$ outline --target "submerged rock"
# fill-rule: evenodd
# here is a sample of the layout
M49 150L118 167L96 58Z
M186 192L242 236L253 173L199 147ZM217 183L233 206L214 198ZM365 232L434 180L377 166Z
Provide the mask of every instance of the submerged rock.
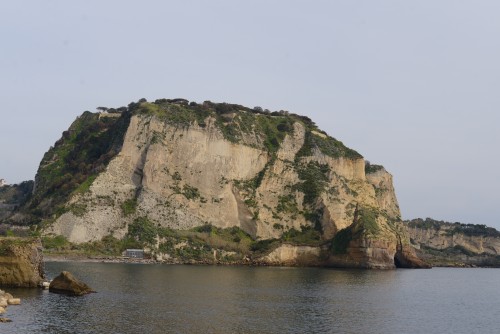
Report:
M75 296L81 296L89 293L96 292L86 284L80 281L69 272L63 271L60 275L53 279L49 287L49 291L51 292L70 295Z

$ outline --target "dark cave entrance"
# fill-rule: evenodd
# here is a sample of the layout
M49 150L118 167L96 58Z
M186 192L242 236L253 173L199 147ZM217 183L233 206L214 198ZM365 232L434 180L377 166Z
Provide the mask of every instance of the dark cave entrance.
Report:
M394 257L394 263L396 268L403 268L403 266L400 260L399 255L397 252Z

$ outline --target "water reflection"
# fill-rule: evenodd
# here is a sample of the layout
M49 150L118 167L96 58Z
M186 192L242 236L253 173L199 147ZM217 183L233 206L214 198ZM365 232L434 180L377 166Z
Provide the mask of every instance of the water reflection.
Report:
M462 332L466 329L472 330L470 322L463 323L472 305L481 312L483 319L495 320L499 315L495 304L500 290L498 272L474 270L476 277L471 277L470 271L428 270L405 270L383 271L343 270L312 268L260 268L238 267L146 265L86 263L47 263L48 277L53 277L63 270L69 270L99 292L82 298L68 297L37 290L19 290L14 293L24 299L22 307L9 308L8 315L14 322L1 327L12 333L310 333L362 333L387 333L410 332L432 332L449 330L442 322L447 319L455 322L454 332ZM468 279L479 281L486 287L482 292L469 288ZM487 332L487 323L481 322L482 332Z

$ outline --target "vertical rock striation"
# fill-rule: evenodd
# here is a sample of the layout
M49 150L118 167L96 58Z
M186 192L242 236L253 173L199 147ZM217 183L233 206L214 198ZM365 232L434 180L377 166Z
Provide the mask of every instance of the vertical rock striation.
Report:
M270 263L310 263L325 265L370 268L393 268L397 265L420 266L410 246L408 235L401 227L399 208L392 183L392 177L383 167L367 164L361 155L322 131L308 118L283 112L265 113L236 105L207 103L188 105L185 100L157 100L154 104L143 101L129 108L129 122L120 148L103 170L95 175L87 189L70 193L62 209L46 230L46 234L63 235L75 243L96 241L110 235L120 239L126 236L132 223L145 218L155 226L183 231L207 224L220 228L239 227L257 240L281 239L283 245L267 257ZM39 184L50 184L46 179L40 178ZM51 164L58 164L55 156ZM46 172L38 175L51 175Z

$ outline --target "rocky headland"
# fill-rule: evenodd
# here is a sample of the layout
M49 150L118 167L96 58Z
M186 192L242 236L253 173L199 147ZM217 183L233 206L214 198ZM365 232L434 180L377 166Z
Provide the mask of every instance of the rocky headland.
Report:
M418 256L435 266L450 266L467 267L471 266L488 267L500 267L500 232L493 228L484 225L472 224L453 223L426 218L428 219L416 219L405 222L412 246L416 249Z
M257 107L252 109L234 104L205 102L200 104L181 99L161 99L151 103L143 99L120 108L104 108L98 113L84 112L43 157L30 196L3 221L10 224L32 226L33 231L42 235L47 248L58 250L80 249L97 250L116 255L128 248L145 249L155 260L203 263L253 263L283 265L310 265L363 268L427 267L413 252L408 233L401 221L399 208L390 175L382 166L370 164L358 153L318 128L309 118L284 111L270 112Z

